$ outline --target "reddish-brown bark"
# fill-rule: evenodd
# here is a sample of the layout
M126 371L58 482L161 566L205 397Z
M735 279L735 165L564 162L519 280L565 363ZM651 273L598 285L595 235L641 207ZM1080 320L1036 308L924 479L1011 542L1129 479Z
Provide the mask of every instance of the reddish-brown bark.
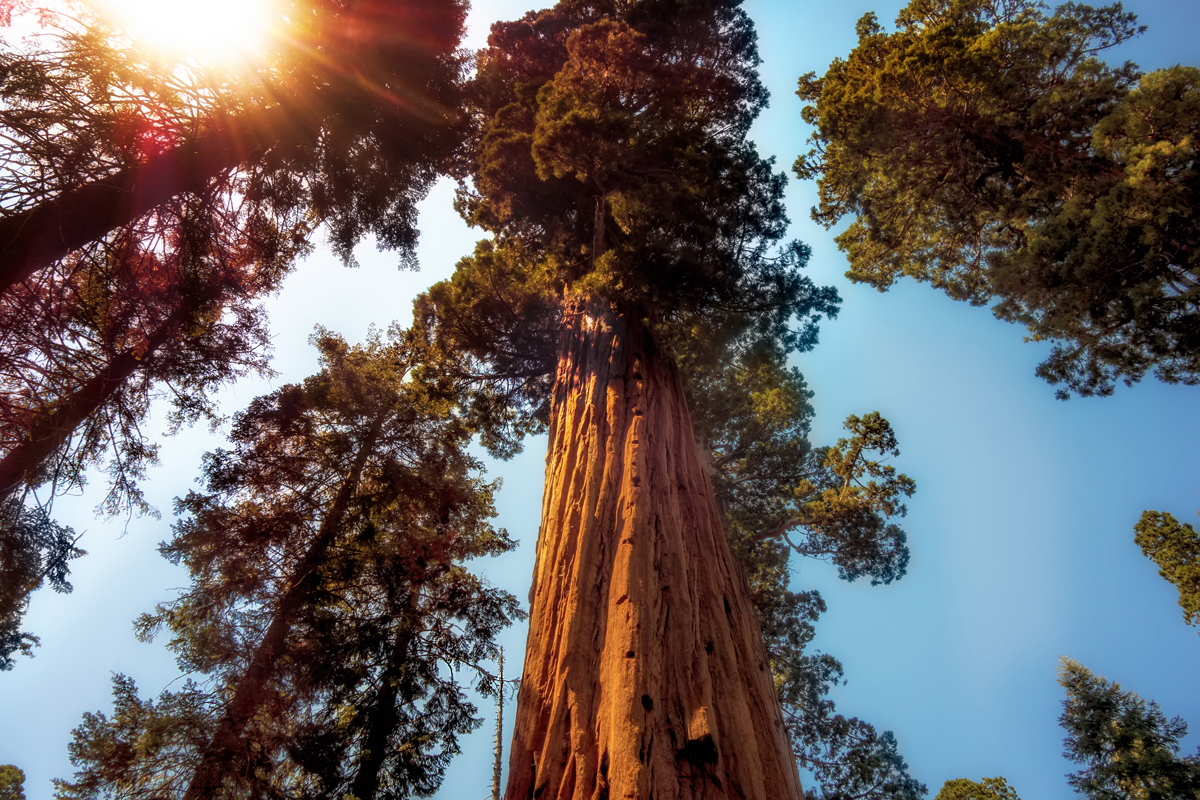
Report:
M591 302L569 315L555 381L542 520L531 599L530 627L510 759L507 800L752 798L756 800L798 800L803 796L746 580L730 554L709 481L701 466L678 371L634 314L612 312L605 303Z

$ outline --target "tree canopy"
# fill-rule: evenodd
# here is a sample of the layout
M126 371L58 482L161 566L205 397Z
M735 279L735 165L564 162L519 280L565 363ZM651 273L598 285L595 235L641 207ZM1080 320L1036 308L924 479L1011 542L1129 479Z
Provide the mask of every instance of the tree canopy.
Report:
M1068 777L1068 782L1076 791L1094 800L1153 800L1170 798L1191 799L1200 796L1200 756L1179 757L1180 742L1187 731L1187 725L1180 717L1166 718L1155 701L1147 701L1117 684L1095 675L1080 663L1064 657L1058 671L1059 683L1067 692L1060 721L1065 731L1064 757L1084 768Z
M444 387L414 377L420 354L400 331L353 348L331 333L317 336L324 370L301 385L289 385L255 401L235 419L231 449L211 452L204 462L204 490L180 499L176 537L161 547L167 558L187 566L193 583L180 597L138 620L139 635L147 640L165 628L183 671L204 678L149 702L140 698L131 679L115 678L113 715L89 714L76 731L70 754L79 771L73 781L59 782L58 796L66 798L236 795L383 798L432 793L457 749L457 738L480 723L455 670L467 670L477 687L490 692L493 680L481 665L496 656L495 633L521 613L514 598L487 586L463 567L465 559L506 551L513 542L489 524L494 487L477 477L478 464L463 451L470 431L455 418L453 398Z
M0 238L5 244L0 287L6 287L184 193L203 196L233 180L248 202L267 217L301 213L327 226L331 245L349 261L353 245L370 232L381 246L398 249L409 264L416 239L415 208L461 138L456 100L462 64L456 52L466 8L455 0L375 0L351 3L299 0L275 8L282 29L262 59L242 73L201 65L162 64L139 50L85 6L27 47L7 47L1 57L0 95L5 102L0 124L14 133L3 142L4 173L0 175Z
M979 783L968 779L955 779L946 781L934 800L1021 800L1015 791L1002 776L992 778L983 778Z
M745 141L746 130L767 99L755 70L758 60L752 25L735 3L701 2L632 4L625 13L604 3L566 3L493 28L488 47L479 53L471 97L481 125L465 168L473 181L459 193L459 207L467 221L495 235L459 264L453 280L433 287L421 303L420 316L438 326L443 344L473 355L495 382L510 382L508 397L525 403L535 418L545 419L548 378L557 357L561 315L568 297L599 296L623 308L639 308L678 357L702 340L754 339L767 348L804 349L815 344L817 317L836 313L837 292L816 286L801 274L809 251L797 242L779 246L788 225L781 202L785 179Z
M1179 522L1173 515L1163 512L1145 511L1135 529L1135 543L1140 546L1144 555L1160 567L1159 574L1179 590L1179 601L1185 621L1191 625L1200 624L1200 536L1191 524Z
M1105 52L1142 31L1119 3L1101 8L1068 2L1051 14L1035 0L913 0L898 16L891 34L869 13L858 22L858 45L844 60L836 59L824 76L802 76L798 95L809 102L804 119L815 127L814 149L795 163L798 176L817 179L821 197L813 218L829 227L849 216L851 225L835 239L850 261L849 278L885 290L902 276L917 278L973 304L992 303L996 317L1024 325L1033 340L1053 340L1056 348L1037 373L1059 388L1058 396L1109 394L1117 380L1133 383L1151 371L1164 382L1200 383L1200 316L1197 312L1198 218L1197 126L1200 119L1200 70L1182 65L1142 75L1132 63L1112 67L1100 59Z

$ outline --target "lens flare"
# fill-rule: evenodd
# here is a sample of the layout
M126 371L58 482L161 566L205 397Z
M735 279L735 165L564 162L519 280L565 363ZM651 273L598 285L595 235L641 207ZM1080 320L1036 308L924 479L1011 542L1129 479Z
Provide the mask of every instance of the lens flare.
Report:
M170 57L226 60L251 57L266 47L271 21L270 0L98 0L95 4L103 9L120 28L138 44Z

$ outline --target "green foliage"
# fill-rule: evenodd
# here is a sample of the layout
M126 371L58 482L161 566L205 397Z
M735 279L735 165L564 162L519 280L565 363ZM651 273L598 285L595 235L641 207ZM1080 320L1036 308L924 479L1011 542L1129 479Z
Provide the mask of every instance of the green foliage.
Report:
M256 400L235 418L230 438L234 448L206 455L202 491L181 498L175 538L161 547L166 557L188 568L193 584L178 598L137 621L138 636L148 639L165 628L183 671L205 676L198 686L148 702L138 699L131 682L117 682L114 716L90 715L76 732L71 756L79 770L74 781L59 783L59 797L151 797L211 791L318 798L398 797L435 792L461 735L479 724L458 673L464 669L481 691L492 691L492 678L479 665L496 657L495 634L521 613L514 597L489 587L463 567L465 559L507 551L513 545L504 531L491 528L493 486L475 476L479 465L463 451L471 433L456 416L455 395L420 367L419 342L396 330L354 348L326 331L315 337L323 368L320 374ZM216 774L215 789L204 788L202 774Z
M219 708L215 698L188 680L180 691L164 691L156 702L139 698L134 680L119 674L113 676L113 707L111 716L100 713L85 713L82 724L73 731L73 741L68 744L68 753L73 765L94 765L78 773L73 783L56 780L56 796L64 798L154 797L156 792L178 784L194 766L195 746L211 733ZM156 787L148 791L137 789L143 786Z
M983 778L979 783L968 779L954 779L946 781L934 800L1020 800L1019 796L1002 776L992 778Z
M456 120L463 65L458 48L467 6L457 0L387 0L348 4L339 0L292 0L274 5L276 38L252 64L239 69L212 63L166 63L153 52L143 52L90 5L74 5L71 16L48 15L48 32L0 52L0 125L13 134L0 146L6 168L0 175L0 204L11 214L46 205L66 191L112 178L124 170L173 152L176 145L203 151L214 140L229 136L240 145L232 164L218 157L193 165L200 175L175 176L178 192L236 184L262 220L301 214L326 225L331 246L349 262L354 244L371 233L381 247L400 251L402 264L414 266L416 208L464 132ZM286 109L287 114L264 115L272 107ZM404 37L387 33L403 25Z
M1135 543L1140 546L1144 555L1160 567L1159 574L1179 590L1179 601L1186 623L1193 625L1200 624L1200 536L1191 524L1178 522L1172 515L1162 512L1145 511L1135 529Z
M11 670L15 664L14 652L32 656L32 649L38 642L37 637L19 629L29 603L30 595L48 581L55 592L68 593L72 588L67 578L69 572L68 561L84 554L76 545L78 538L73 530L53 523L44 507L24 508L18 503L10 501L0 506L0 670Z
M1188 726L1179 716L1168 720L1154 701L1147 702L1135 693L1123 690L1120 685L1095 675L1079 663L1064 657L1059 665L1058 680L1067 693L1060 722L1067 735L1064 741L1064 757L1085 768L1067 777L1071 787L1094 800L1149 800L1175 798L1192 800L1200 796L1200 756L1178 757L1179 744Z
M689 399L698 440L710 451L714 490L725 515L726 530L736 548L750 548L763 541L783 542L800 555L829 561L839 567L839 576L849 581L868 574L874 584L887 583L904 576L909 556L905 534L892 520L907 513L902 499L914 493L916 482L873 457L899 456L897 442L888 422L875 411L863 417L850 416L844 425L852 437L839 440L834 447L811 448L807 439L812 397L797 369L786 367L779 356L759 350L736 355L715 369L697 368L689 371Z
M693 423L700 449L709 454L708 468L734 554L745 568L796 757L818 782L811 796L834 799L918 800L927 789L909 775L891 732L877 732L869 722L840 715L826 695L843 678L842 664L827 654L808 652L817 620L827 607L817 591L790 591L792 553L833 563L846 581L869 574L873 584L888 583L904 575L909 557L905 534L890 519L904 515L901 499L915 490L913 481L871 455L896 456L899 448L888 423L877 413L847 419L848 437L832 447L814 448L808 443L812 394L797 371L768 349L735 349L705 360L697 356L683 365Z
M25 800L24 787L25 776L23 771L13 765L0 765L0 800Z
M1141 76L1132 63L1110 68L1099 59L1104 51L1141 32L1119 4L1098 8L1068 2L1051 15L1035 0L915 0L900 12L895 33L886 33L871 14L860 20L858 47L821 77L801 77L799 96L813 103L804 110L816 148L795 163L798 176L819 179L820 203L812 215L828 227L848 215L854 221L836 240L851 262L847 277L886 290L899 276L911 276L977 305L993 301L996 317L1025 325L1032 340L1053 340L1057 347L1037 373L1060 388L1058 394L1109 394L1118 378L1132 384L1151 370L1164 382L1200 382L1200 320L1196 283L1200 259L1194 227L1200 191L1195 162L1200 108L1200 70L1179 66Z
M535 428L544 422L563 313L579 298L601 296L622 312L647 319L676 356L741 337L780 351L809 349L816 341L816 319L837 312L837 294L801 276L809 251L797 242L780 246L787 224L781 199L786 180L745 141L746 130L767 99L755 70L758 60L753 27L736 3L702 1L635 5L620 9L604 4L566 3L493 28L489 46L479 53L471 100L482 124L462 168L472 181L461 188L457 204L464 218L494 235L460 263L452 281L436 286L418 302L418 316L440 348L467 354L476 362L471 373L494 386L491 396L513 404Z

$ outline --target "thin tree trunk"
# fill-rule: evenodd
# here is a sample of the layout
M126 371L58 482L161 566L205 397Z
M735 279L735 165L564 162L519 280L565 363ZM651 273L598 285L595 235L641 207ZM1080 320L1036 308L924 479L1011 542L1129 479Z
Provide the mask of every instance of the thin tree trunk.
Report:
M357 489L363 469L374 447L387 412L375 419L360 445L354 461L329 507L309 548L292 571L287 588L280 600L271 623L236 688L204 751L183 800L207 800L219 796L229 764L246 745L242 740L248 724L264 702L266 687L273 677L275 664L285 649L286 640L297 615L317 584L318 572L330 547L342 531L342 520Z
M678 372L634 313L618 314L595 300L569 316L555 380L545 494L531 599L530 627L510 758L507 800L553 800L745 798L752 800L800 800L803 796L748 587L729 550L709 481L702 471Z
M384 671L380 678L380 687L367 715L366 730L358 766L350 792L359 800L373 800L378 790L380 774L388 752L389 740L400 719L396 704L404 669L410 660L409 651L416 622L416 587L409 591L408 606L398 620L400 628Z
M0 502L13 498L22 485L32 485L47 459L68 441L78 425L103 406L132 375L148 363L156 351L172 337L185 314L178 310L156 329L141 352L131 349L121 352L66 399L49 409L39 412L30 428L28 437L0 459Z
M494 749L492 800L500 800L502 769L503 735L504 672L503 648L501 648L498 665L498 681L496 731Z
M119 226L127 224L182 193L203 191L214 177L303 128L294 111L289 106L278 106L225 120L223 124L191 141L149 158L145 163L118 171L108 177L65 192L24 211L0 219L0 294L30 276L33 272L98 239Z

